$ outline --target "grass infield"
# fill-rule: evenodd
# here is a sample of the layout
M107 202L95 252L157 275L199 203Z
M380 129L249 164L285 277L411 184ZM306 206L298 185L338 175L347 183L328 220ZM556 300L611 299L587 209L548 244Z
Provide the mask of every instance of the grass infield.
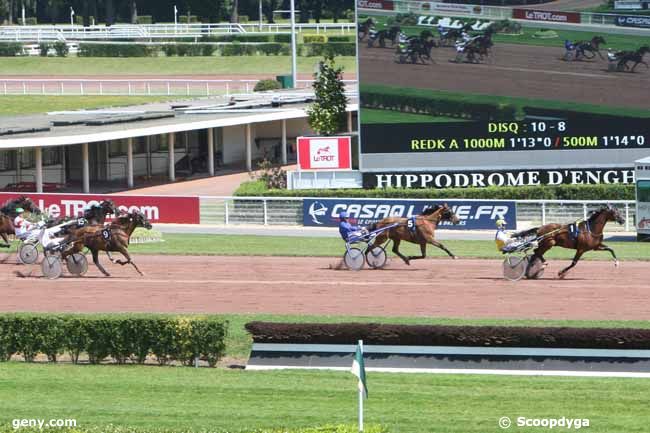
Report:
M129 250L136 254L201 255L242 255L339 257L344 253L344 242L337 237L299 237L277 236L235 235L175 234L163 234L164 243L132 245ZM455 254L462 258L477 258L501 260L503 256L497 251L494 242L487 240L447 240L442 242ZM650 243L624 242L606 242L614 249L621 260L650 260ZM570 260L576 251L560 248L554 248L546 254L546 258ZM590 252L585 254L582 260L612 260L608 252ZM399 248L406 254L419 254L419 245L404 243ZM447 257L444 252L430 245L427 249L429 256L434 258Z
M26 95L14 96L10 95L8 96L0 96L0 116L21 115L42 113L54 111L58 111L112 107L117 107L180 99L182 97L156 96L149 97L139 96L37 96Z
M265 74L272 78L276 75L291 73L291 56L242 56L214 57L186 57L110 58L70 57L63 58L51 57L27 57L5 57L0 64L0 75L73 75L112 76L144 74L149 76L154 75L220 75ZM297 64L299 73L313 73L321 57L298 57ZM336 63L350 74L356 72L356 57L336 57Z
M278 371L264 372L166 367L39 365L10 362L0 365L0 424L10 426L11 420L25 418L59 419L75 418L80 429L111 424L139 428L152 428L187 432L203 430L237 432L269 428L291 428L333 424L355 424L357 411L356 377L346 372L304 371ZM650 421L646 403L650 385L649 380L457 375L391 374L369 372L367 376L369 393L365 406L366 423L383 425L389 432L420 433L494 433L502 431L497 422L502 416L509 416L515 423L518 417L589 419L589 432L645 432ZM540 428L515 428L519 432L535 432Z

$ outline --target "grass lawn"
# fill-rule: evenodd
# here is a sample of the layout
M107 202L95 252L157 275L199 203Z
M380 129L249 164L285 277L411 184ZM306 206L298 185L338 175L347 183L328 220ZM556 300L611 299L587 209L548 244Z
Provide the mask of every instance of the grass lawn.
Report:
M344 251L344 243L337 237L296 237L241 235L170 234L163 234L164 243L132 244L129 250L136 254L206 255L246 255L339 257ZM480 258L501 260L502 256L497 251L492 241L484 240L447 240L443 243L453 252L462 258ZM614 249L621 260L650 260L650 243L624 242L606 242ZM545 255L550 259L571 259L575 251L555 247ZM584 255L583 259L612 260L608 252L591 252ZM419 246L403 243L400 248L406 255L419 253ZM433 247L428 247L428 255L432 257L446 257L445 253Z
M55 111L86 109L135 105L176 99L180 99L183 97L155 96L150 97L140 96L33 96L25 95L13 96L0 96L0 115L4 116L13 115L20 115L40 113Z
M39 365L10 362L0 364L0 424L6 425L16 418L75 418L79 427L85 428L110 424L135 427L195 431L204 430L238 432L257 428L313 426L339 423L354 424L356 419L356 378L347 372L295 371L260 372L166 367ZM381 424L392 432L417 433L481 433L500 432L497 422L501 416L537 418L589 418L589 432L645 432L650 421L646 398L650 391L650 381L638 379L613 379L368 373L369 397L365 410L365 422ZM516 428L512 431L532 432L540 430Z
M364 108L361 111L361 120L363 124L384 123L428 123L455 122L464 121L463 119L459 119L439 116L433 116L421 114L407 113L398 112L398 111Z
M117 75L222 75L265 74L270 76L291 73L291 56L238 56L218 57L207 57L104 58L74 57L59 58L55 57L5 57L0 64L0 75ZM315 67L321 59L320 57L298 57L298 72L303 73L313 73ZM336 57L336 62L350 74L356 74L356 57Z
M544 23L539 23L539 27L526 27L522 28L522 34L518 35L512 35L498 34L493 37L493 41L497 44L502 43L523 44L537 46L550 46L557 47L561 55L563 53L565 40L577 41L580 40L588 40L597 35L603 36L607 42L604 48L613 48L619 50L635 50L641 46L650 44L650 37L646 36L616 35L616 34L569 30L553 29L559 36L556 38L548 39L534 38L533 34L544 27ZM427 29L431 30L437 37L437 28L429 26L401 26L402 30L409 35L418 35L422 30ZM373 19L382 24L386 22L387 17L381 16L373 16ZM359 22L363 21L367 16L359 16Z
M536 99L495 95L477 94L443 91L429 89L411 88L374 84L361 84L360 89L361 98L363 101L363 92L377 92L395 95L410 96L408 95L436 98L445 98L460 101L466 101L470 103L503 104L511 104L517 109L518 117L524 117L523 107L532 107L563 110L571 110L589 113L604 114L615 114L620 116L643 117L650 117L650 110L625 107L614 107L572 102L559 101L547 99Z

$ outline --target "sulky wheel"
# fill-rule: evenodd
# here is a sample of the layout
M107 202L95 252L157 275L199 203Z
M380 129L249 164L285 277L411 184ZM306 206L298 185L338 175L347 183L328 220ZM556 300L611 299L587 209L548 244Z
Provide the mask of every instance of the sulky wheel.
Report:
M380 246L375 246L375 247L366 251L366 260L370 268L376 269L380 269L384 267L387 262L387 256L384 248Z
M360 249L356 248L349 248L344 255L343 259L347 267L352 270L357 271L361 270L363 268L365 260L363 253Z
M66 266L69 273L73 275L80 276L85 275L88 270L88 263L86 258L84 254L78 253L74 253L66 258Z
M503 263L503 274L506 279L512 281L517 281L524 277L528 263L528 257L526 256L522 257L511 255L506 257Z
M35 263L37 261L39 253L37 247L37 245L29 243L24 243L19 246L18 252L18 256L21 263L27 265Z
M41 267L43 275L48 279L56 279L60 277L62 273L63 269L61 261L59 255L46 255L41 263Z

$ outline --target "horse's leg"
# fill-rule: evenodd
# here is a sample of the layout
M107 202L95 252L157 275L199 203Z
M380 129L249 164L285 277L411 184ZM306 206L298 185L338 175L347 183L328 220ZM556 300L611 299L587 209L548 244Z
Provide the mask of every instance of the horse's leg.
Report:
M399 252L399 247L401 240L398 238L394 238L393 241L393 245L392 252L396 254L398 256L408 265L410 265L410 260Z
M9 240L6 234L7 233L2 232L1 234L0 232L0 237L3 239L4 243L5 244L0 244L0 247L5 248L9 248L10 246Z
M558 275L560 278L564 278L567 272L575 266L578 262L581 256L583 255L584 251L582 250L577 250L572 262L569 266L559 272Z
M604 244L600 244L596 249L596 251L606 251L610 252L613 258L615 263L615 267L617 267L619 266L619 262L616 255L614 251L611 247L609 247Z
M122 246L121 248L120 246L119 252L128 260L125 262L120 260L116 260L116 264L117 263L121 265L131 264L141 276L145 276L144 275L139 269L135 263L132 260L130 256L126 247Z
M422 241L420 244L421 254L420 256L408 256L409 260L413 260L422 259L426 258L426 241Z
M105 276L110 277L110 275L103 267L100 263L99 260L98 250L93 249L91 251L94 263L97 267Z
M441 243L435 240L436 239L432 239L428 242L432 245L446 252L451 258L455 259L459 258L456 256L448 249Z

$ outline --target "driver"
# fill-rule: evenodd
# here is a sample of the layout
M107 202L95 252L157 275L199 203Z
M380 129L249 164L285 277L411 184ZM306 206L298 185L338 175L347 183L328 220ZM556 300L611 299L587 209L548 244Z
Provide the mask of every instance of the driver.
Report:
M495 241L497 248L500 252L505 253L512 252L526 241L514 238L505 231L507 223L505 219L499 218L496 222L497 230L495 236ZM533 241L530 245L534 248L538 247L537 246L537 242Z
M15 211L17 215L13 221L15 233L19 239L24 240L28 236L28 232L33 228L33 224L24 218L24 212L25 212L23 208L17 207Z
M354 237L360 237L368 233L367 229L357 226L353 226L348 220L349 217L347 212L343 211L339 213L340 222L339 223L339 232L344 241L348 241Z

